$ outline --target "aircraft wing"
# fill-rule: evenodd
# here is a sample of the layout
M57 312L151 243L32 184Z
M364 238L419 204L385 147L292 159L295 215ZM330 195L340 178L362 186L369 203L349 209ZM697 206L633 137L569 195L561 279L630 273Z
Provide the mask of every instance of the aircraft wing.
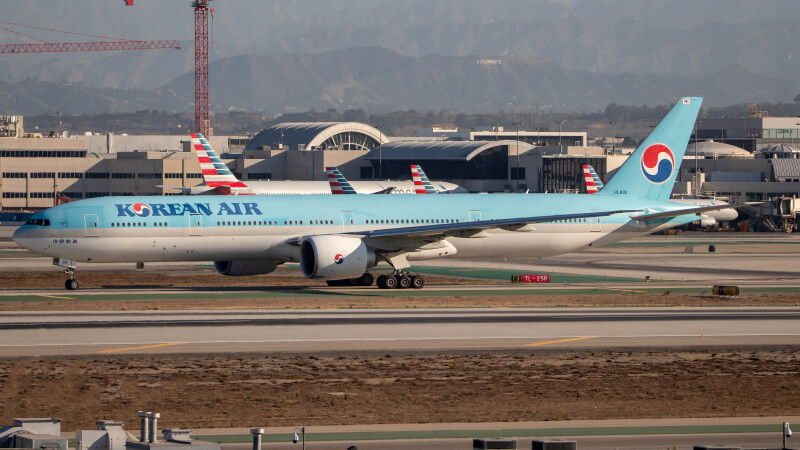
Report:
M418 237L436 235L454 234L459 232L470 231L478 232L489 228L508 227L514 228L536 223L552 222L558 220L601 217L609 216L615 214L636 212L638 210L616 210L612 211L595 211L584 213L567 214L513 218L506 219L471 221L465 222L437 224L415 225L402 227L383 229L348 232L342 234L361 235L369 238L388 237Z
M683 215L692 214L700 215L704 212L720 210L753 205L760 204L763 202L748 202L744 203L739 203L720 205L707 206L679 209L668 211L658 212L646 214L633 214L629 217L639 222L675 217Z

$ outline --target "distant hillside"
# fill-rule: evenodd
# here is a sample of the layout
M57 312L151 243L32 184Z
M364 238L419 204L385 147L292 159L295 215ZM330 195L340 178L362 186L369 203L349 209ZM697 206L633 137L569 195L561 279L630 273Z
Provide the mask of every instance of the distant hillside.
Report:
M797 37L800 33L800 20L795 18L745 24L712 22L686 30L654 25L641 20L621 19L602 21L595 19L571 17L544 23L509 20L487 23L452 23L410 26L402 22L316 31L310 34L283 36L265 46L267 53L323 53L368 45L391 49L405 56L446 55L462 56L482 54L546 58L567 69L603 73L655 73L696 76L714 72L734 64L742 65L752 72L773 77L789 79L800 71L800 52L794 58Z
M660 105L668 104L685 95L706 96L706 106L753 102L781 101L790 102L800 90L798 82L761 76L735 65L702 77L692 78L661 74L629 74L613 75L567 70L554 63L535 59L508 57L490 57L480 65L478 56L446 57L432 55L416 58L402 56L393 51L377 48L359 48L320 54L243 55L216 61L211 68L212 109L219 111L237 108L270 114L309 109L349 109L362 108L378 112L409 109L433 110L452 109L461 111L528 110L532 108L555 111L596 111L611 103ZM164 90L176 93L185 102L191 102L193 91L192 73L187 73L164 85Z
M54 83L30 79L12 83L0 81L0 112L8 114L34 115L60 111L64 113L83 113L94 114L131 112L148 109L158 109L168 111L184 111L191 110L191 106L177 97L176 93L163 90L132 90L90 87L80 84Z
M249 111L270 115L296 111L337 109L341 111L361 108L371 114L399 110L437 111L451 109L464 112L499 111L591 112L600 110L612 103L634 105L668 105L685 94L706 97L705 107L724 106L736 103L791 102L800 91L800 83L757 75L738 64L701 77L692 78L666 74L602 74L565 69L550 61L532 58L467 56L463 57L443 56L405 57L393 51L379 48L358 48L319 54L242 55L223 59L211 64L211 107L214 112ZM190 113L193 109L194 92L193 71L177 77L157 89L128 89L96 88L80 83L54 83L33 79L16 82L0 82L0 112L30 115L59 111L66 113L127 113L149 109Z

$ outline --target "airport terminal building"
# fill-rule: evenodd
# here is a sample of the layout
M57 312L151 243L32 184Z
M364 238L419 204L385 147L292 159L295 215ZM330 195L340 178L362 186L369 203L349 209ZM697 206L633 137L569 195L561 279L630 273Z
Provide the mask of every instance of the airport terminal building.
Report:
M453 182L472 192L585 192L582 166L590 163L605 182L628 156L607 148L588 145L587 132L507 130L497 127L483 131L436 127L420 129L420 136L402 137L387 136L381 129L359 122L316 122L312 123L283 123L269 126L253 136L212 136L209 141L240 180L327 180L323 168L336 165L349 180L410 179L409 165L420 164L431 179ZM192 187L203 183L199 163L190 148L190 136L134 136L103 134L55 137L24 133L21 116L0 116L0 209L7 211L36 210L54 205L60 192L74 199L113 195L176 195L181 192L168 187ZM680 194L706 194L738 200L761 200L776 196L800 196L800 153L793 144L796 136L800 146L800 122L795 118L772 118L724 119L727 128L716 128L723 122L702 118L698 127L698 136L691 139L674 192ZM715 133L725 141L710 140Z
M421 164L431 178L455 182L474 192L538 192L542 186L542 149L550 147L534 145L562 141L564 153L586 148L586 133L526 133L530 142L514 139L506 132L491 131L491 136L474 133L467 137L487 137L483 140L472 140L461 137L442 138L418 137L394 138L367 124L353 122L283 123L266 128L254 136L214 136L208 140L240 180L326 180L325 166L336 166L350 180L393 179L410 179L410 164ZM21 117L15 120L20 126L0 138L0 187L3 210L25 210L45 208L54 205L60 192L73 199L113 195L175 195L180 192L168 187L192 187L203 183L199 164L189 145L189 136L130 136L110 134L56 137L23 134Z

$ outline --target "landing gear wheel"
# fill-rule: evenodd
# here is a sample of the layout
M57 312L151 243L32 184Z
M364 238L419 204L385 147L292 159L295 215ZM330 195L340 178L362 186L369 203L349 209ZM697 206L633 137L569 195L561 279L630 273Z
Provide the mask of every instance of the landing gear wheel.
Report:
M326 284L329 286L333 287L338 286L342 286L342 280L326 280Z
M374 278L372 274L368 273L364 273L361 277L358 278L358 285L361 286L370 286L374 283Z
M424 287L425 283L423 277L416 275L411 278L411 287L415 289L420 289Z
M378 284L379 288L386 289L392 289L396 288L398 284L396 276L386 276L382 275L379 279ZM383 277L383 279L380 278Z
M79 287L79 282L75 279L69 279L65 281L65 288L68 290L77 290Z
M411 284L411 280L408 276L404 275L400 275L396 277L397 281L397 287L401 289L405 289L409 288Z
M379 288L384 289L386 288L385 283L387 276L385 275L379 275L376 280L376 284Z

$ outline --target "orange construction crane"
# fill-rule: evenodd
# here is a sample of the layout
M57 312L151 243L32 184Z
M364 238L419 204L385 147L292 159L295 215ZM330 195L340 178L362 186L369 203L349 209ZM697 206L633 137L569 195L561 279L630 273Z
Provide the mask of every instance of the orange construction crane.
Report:
M208 137L211 133L209 106L209 41L208 37L209 25L208 21L210 13L213 20L214 8L209 8L210 0L193 0L191 5L194 9L195 49L195 120L194 131ZM134 6L134 0L122 0L126 6Z
M178 40L154 40L146 41L119 39L88 35L64 31L0 21L4 25L36 29L106 39L113 39L108 41L68 42L52 43L27 35L4 26L0 25L0 29L40 42L37 43L0 44L0 53L31 53L54 52L101 51L126 50L163 49L169 48L174 49L181 49Z

